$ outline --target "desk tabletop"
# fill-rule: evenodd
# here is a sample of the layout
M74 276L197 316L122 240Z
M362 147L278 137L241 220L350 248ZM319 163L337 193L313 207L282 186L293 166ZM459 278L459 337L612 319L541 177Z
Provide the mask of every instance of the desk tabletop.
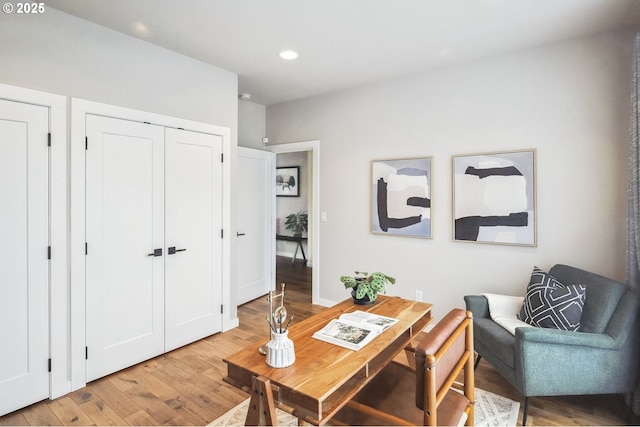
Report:
M279 390L278 400L293 408L294 415L318 425L331 416L347 400L366 384L378 372L431 321L431 304L407 300L397 297L379 295L376 303L368 306L355 305L348 299L300 322L291 324L288 335L294 343L296 360L292 366L285 368L273 368L268 366L263 355L257 351L268 339L250 346L224 359L228 366L228 381L239 386L250 387L253 376L261 376L270 380ZM312 338L312 334L343 313L361 310L398 319L398 323L386 330L359 351L354 351L329 343Z

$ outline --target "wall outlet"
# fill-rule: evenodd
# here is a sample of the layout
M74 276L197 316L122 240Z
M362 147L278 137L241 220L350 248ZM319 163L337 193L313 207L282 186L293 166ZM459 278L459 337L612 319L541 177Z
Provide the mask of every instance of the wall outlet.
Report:
M422 302L423 300L423 294L421 290L416 290L414 299L415 301Z

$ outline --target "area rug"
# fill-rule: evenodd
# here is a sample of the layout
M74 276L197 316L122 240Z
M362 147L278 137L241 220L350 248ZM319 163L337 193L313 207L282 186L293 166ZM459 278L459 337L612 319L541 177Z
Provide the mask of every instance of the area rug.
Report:
M475 393L476 402L475 409L475 425L488 427L499 426L515 426L518 420L519 402L514 401L496 394L476 388ZM210 426L243 426L248 409L249 399L247 399L208 425ZM278 424L282 426L298 426L298 418L279 409L276 409L278 421Z
M475 406L474 419L476 426L516 426L518 418L520 403L499 395L481 389L475 388L475 398L476 402Z

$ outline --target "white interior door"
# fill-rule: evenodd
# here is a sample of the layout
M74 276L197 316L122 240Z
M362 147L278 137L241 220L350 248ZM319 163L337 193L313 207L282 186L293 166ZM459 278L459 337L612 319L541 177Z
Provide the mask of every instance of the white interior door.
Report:
M236 235L237 243L237 254L235 267L238 283L236 295L238 305L266 294L275 284L275 232L274 228L275 188L275 155L269 152L242 147L238 147L238 161L237 188L238 209L236 213L237 229Z
M86 268L86 306L87 382L163 353L164 343L164 127L92 115L86 115L87 140L86 163L86 233L87 245Z
M48 369L49 347L49 281L47 248L49 244L48 220L49 216L48 199L49 166L47 140L49 128L48 108L16 102L0 100L0 271L2 279L0 286L0 342L2 346L0 353L0 416L43 399L49 397L49 374Z
M222 298L222 158L222 136L166 128L166 177L165 240L167 248L165 278L166 301L165 350L168 351L220 331L222 324L221 302Z

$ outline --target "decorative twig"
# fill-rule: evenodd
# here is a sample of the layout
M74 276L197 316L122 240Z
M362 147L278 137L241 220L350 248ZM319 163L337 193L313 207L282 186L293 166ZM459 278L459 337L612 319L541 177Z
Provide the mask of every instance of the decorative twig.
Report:
M289 325L293 319L294 317L294 315L291 315L284 329L284 331L287 331L289 326Z
M277 332L273 325L269 319L268 317L265 317L267 322L268 322L269 325L271 330L275 333L277 333Z

